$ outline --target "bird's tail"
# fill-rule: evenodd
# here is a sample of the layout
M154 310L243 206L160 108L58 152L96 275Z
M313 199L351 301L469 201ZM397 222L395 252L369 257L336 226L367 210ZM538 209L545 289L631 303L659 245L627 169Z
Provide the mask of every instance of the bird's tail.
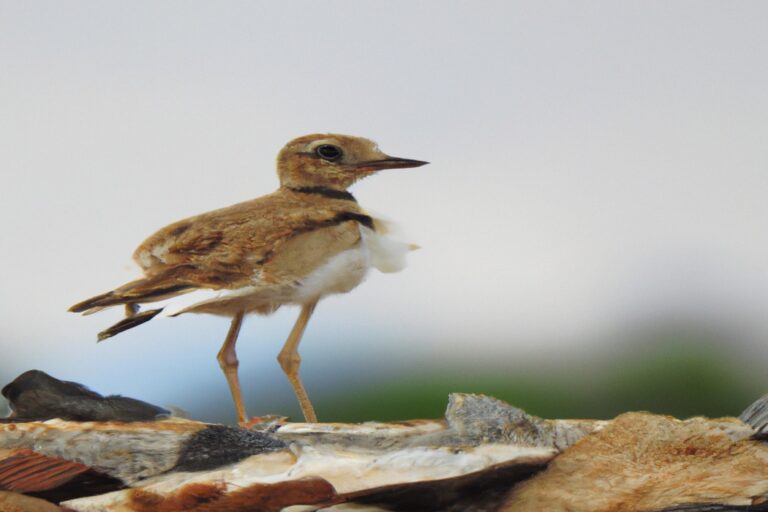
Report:
M100 333L97 338L100 341L142 324L150 320L162 311L162 308L144 311L139 313L138 304L159 301L194 290L196 286L184 281L178 269L173 269L166 272L153 276L132 281L114 290L89 298L70 307L69 311L88 315L113 306L125 305L127 317Z
M182 283L168 283L164 286L152 286L151 278L134 281L112 291L101 294L78 303L70 307L68 311L86 314L94 313L108 307L120 305L130 305L161 300L192 290L194 286Z

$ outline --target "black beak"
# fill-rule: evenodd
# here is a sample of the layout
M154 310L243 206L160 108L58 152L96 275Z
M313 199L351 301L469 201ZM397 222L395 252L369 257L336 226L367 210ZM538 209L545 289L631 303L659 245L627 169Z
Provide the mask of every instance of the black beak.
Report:
M360 163L355 165L356 168L368 170L396 169L401 168L408 168L419 167L427 164L430 162L394 157L389 157L381 160L374 160Z

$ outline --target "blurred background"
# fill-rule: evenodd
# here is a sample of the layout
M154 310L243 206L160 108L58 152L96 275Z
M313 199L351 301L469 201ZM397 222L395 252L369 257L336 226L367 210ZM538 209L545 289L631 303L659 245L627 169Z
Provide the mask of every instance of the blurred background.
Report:
M72 304L139 276L131 252L148 234L177 219L268 193L277 186L273 159L285 141L308 132L336 132L372 137L388 154L431 161L427 167L383 173L353 186L360 204L400 224L403 238L421 244L404 273L372 275L354 292L322 301L304 338L302 375L322 421L439 417L451 391L488 393L549 417L608 417L634 408L685 416L735 414L768 389L768 201L768 56L767 3L758 1L486 1L271 1L0 1L0 316L0 384L33 367L108 392L179 407L201 420L234 421L234 408L215 357L229 325L226 319L199 315L159 319L97 345L96 333L120 319L120 309L83 318L65 311ZM249 413L300 416L298 406L275 358L299 311L286 307L271 317L248 317L239 340L240 371Z

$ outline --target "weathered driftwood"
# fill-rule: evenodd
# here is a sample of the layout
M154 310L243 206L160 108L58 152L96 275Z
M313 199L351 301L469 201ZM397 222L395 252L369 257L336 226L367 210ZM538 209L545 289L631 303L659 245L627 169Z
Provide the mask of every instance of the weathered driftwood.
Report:
M739 418L678 420L653 414L629 413L610 421L538 419L491 397L456 394L450 396L445 419L389 423L338 424L264 423L251 430L170 418L139 422L42 420L0 423L0 488L46 498L74 511L307 511L648 511L768 511L768 446L762 440L768 415L765 398L757 402ZM35 384L21 386L28 396L40 399L35 376ZM46 396L51 402L59 388L47 380ZM0 493L0 501L14 496ZM95 406L103 414L103 403Z

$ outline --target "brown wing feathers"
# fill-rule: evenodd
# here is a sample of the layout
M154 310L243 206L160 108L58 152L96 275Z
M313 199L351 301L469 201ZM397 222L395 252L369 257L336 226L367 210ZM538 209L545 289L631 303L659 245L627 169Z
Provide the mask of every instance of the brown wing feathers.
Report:
M88 299L70 307L69 312L92 313L104 308L124 304L137 304L161 300L201 287L216 289L221 288L247 277L253 271L244 273L245 269L237 265L226 264L211 271L202 270L193 265L181 265L167 268L149 277L134 281L114 290ZM300 234L323 228L341 224L348 221L353 221L373 229L373 222L370 216L353 212L341 212L328 219L310 221L292 229L284 239L290 239ZM249 264L248 266L259 265L269 260L272 254L271 250L266 252L261 260ZM216 242L206 248L210 250L221 242L221 236L219 232L215 238ZM203 254L199 244L194 251L187 251L187 254Z
M256 268L269 262L283 243L301 234L352 221L373 229L373 220L358 209L349 207L348 201L341 201L344 207L337 210L325 210L322 215L309 215L300 208L286 210L298 213L284 218L275 217L269 225L270 237L260 231L264 228L259 221L251 226L252 230L235 229L256 219L265 220L257 209L250 211L251 206L247 203L176 223L158 232L142 244L135 256L149 276L131 282L112 291L95 296L72 306L69 311L90 314L112 306L126 305L127 317L98 334L99 341L149 321L160 313L161 309L149 310L139 313L137 305L161 300L202 288L212 289L235 288L249 283ZM154 254L153 247L163 247L163 259ZM234 245L232 237L247 237ZM270 200L280 200L280 195L273 195ZM282 223L285 229L274 229Z
M91 298L74 305L68 311L77 312L90 313L106 307L124 304L133 304L158 301L197 287L193 284L184 280L184 275L189 269L178 267L169 269L157 275L133 281L117 289Z
M98 334L98 341L102 341L108 338L149 321L162 311L162 308L138 312L137 304L156 301L194 290L197 286L184 280L184 274L189 272L188 268L178 267L169 269L157 275L131 282L117 289L88 299L72 306L69 311L87 314L95 312L107 307L124 304L126 305L127 317Z
M145 290L143 286L137 290L132 290L128 292L121 292L120 289L108 292L91 298L70 307L69 311L74 312L91 313L107 307L125 304L132 304L156 301L175 295L182 291L194 288L194 285L180 284L152 288Z

